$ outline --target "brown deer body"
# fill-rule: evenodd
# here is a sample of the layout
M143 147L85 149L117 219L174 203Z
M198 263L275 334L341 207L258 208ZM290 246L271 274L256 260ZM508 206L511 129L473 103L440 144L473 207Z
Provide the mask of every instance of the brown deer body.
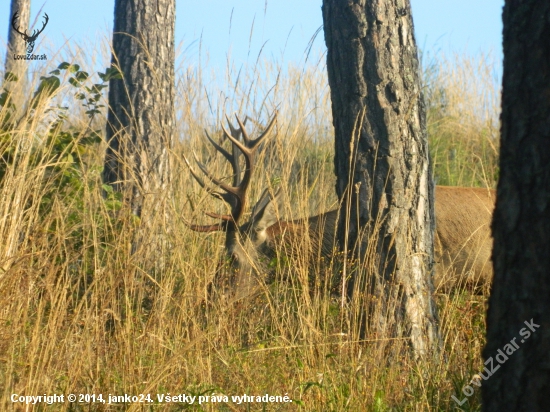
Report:
M226 231L225 248L232 268L231 275L224 289L230 290L236 299L246 296L254 292L258 285L257 276L265 275L267 265L285 245L289 251L306 235L311 241L309 253L328 258L334 253L336 244L335 240L337 211L333 210L316 216L290 221L278 221L277 210L280 199L279 193L272 195L266 190L254 207L249 221L239 225L246 203L246 194L254 166L256 152L262 140L266 138L274 124L275 116L260 137L255 140L249 139L242 122L236 117L240 128L234 128L229 122L231 134L223 127L224 134L233 143L231 154L207 136L216 149L231 163L233 170L233 185L229 186L209 174L205 167L196 159L198 166L211 182L218 186L223 192L209 191L214 196L224 200L232 207L229 215L206 214L211 217L221 219L220 223L212 225L189 225L192 230L203 232ZM492 266L490 260L492 245L490 226L496 193L490 189L436 186L435 197L436 230L435 239L435 256L436 264L434 282L435 290L448 292L457 287L468 287L474 289L487 289L492 276ZM242 177L239 162L240 152L244 155L246 168ZM193 175L202 187L207 187L185 159ZM239 141L242 134L243 142Z

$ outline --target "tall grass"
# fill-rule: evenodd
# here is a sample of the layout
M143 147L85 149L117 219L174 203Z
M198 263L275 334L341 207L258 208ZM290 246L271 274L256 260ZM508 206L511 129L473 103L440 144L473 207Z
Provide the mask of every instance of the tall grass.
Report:
M428 132L435 179L437 184L459 186L495 187L498 176L498 161L499 129L498 118L500 99L500 87L494 72L495 64L491 53L475 57L460 55L445 56L441 55L435 60L427 62L423 74L428 115Z
M287 197L280 215L290 219L323 212L334 207L333 153L329 91L323 65L284 68L276 62L259 60L257 66L225 72L225 85L220 91L218 78L208 78L208 69L188 67L176 77L179 138L172 154L174 170L172 212L176 217L167 227L160 217L155 224L170 239L165 250L151 250L145 238L139 251L131 253L132 235L139 224L114 198L105 200L98 174L106 144L100 143L69 157L90 125L71 97L75 93L66 85L8 132L1 132L0 151L3 155L0 212L0 410L293 410L324 411L449 410L455 408L451 395L461 399L460 390L481 367L480 351L484 341L484 298L464 291L438 296L445 357L438 363L414 360L405 354L388 362L379 351L375 337L361 341L350 320L362 314L359 308L341 301L332 293L330 281L339 270L334 264L318 265L318 287L311 284L310 260L299 254L290 262L279 261L275 278L255 300L237 306L209 300L208 287L215 277L224 252L222 234L200 235L189 230L178 216L205 223L202 211L225 212L224 206L201 190L181 163L182 154L195 150L215 176L230 176L229 166L204 143L203 128L215 134L225 114L234 111L252 118L248 125L253 136L276 110L279 114L274 134L261 156L249 195L253 202L266 186L282 186ZM496 173L496 105L482 105L482 111L473 108L480 95L496 95L493 83L469 83L491 68L488 62L456 57L452 65L446 60L435 62L425 76L428 100L430 141L438 183L493 186ZM56 394L135 394L163 394L288 395L294 403L237 405L232 403L181 404L68 404L29 406L11 403L10 395ZM74 142L60 149L55 138L44 138L53 121L49 109L62 100L72 106L64 129L77 131ZM462 408L479 409L479 392ZM31 140L31 149L23 151L21 143ZM389 342L401 349L407 342ZM150 264L162 259L162 267Z

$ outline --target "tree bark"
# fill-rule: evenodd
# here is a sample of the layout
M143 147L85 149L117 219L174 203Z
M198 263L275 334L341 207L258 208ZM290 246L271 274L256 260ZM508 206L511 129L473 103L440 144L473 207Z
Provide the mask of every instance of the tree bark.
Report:
M336 191L342 203L338 232L340 244L348 251L353 250L361 265L366 265L366 258L377 257L377 263L368 289L375 294L378 308L368 315L382 334L410 338L415 354L422 356L439 353L439 337L432 291L434 220L434 190L428 155L424 106L419 77L419 67L409 0L342 1L338 0L323 0L323 14L329 83L331 88L333 122L335 129L335 170L337 177ZM364 293L367 286L355 276L350 283L350 289Z
M497 199L493 222L494 247L493 251L494 279L487 317L487 343L482 354L488 365L493 361L495 373L482 385L483 411L548 411L550 387L550 149L550 2L533 0L506 0L503 13L503 34L504 62L501 123L500 174L497 190ZM517 344L517 351L508 345L512 340ZM499 350L507 357L499 356Z
M30 20L30 0L11 0L8 30L8 44L5 61L5 73L11 72L18 79L11 82L5 82L4 87L11 92L11 103L14 104L16 112L16 119L22 111L26 95L27 77L27 61L20 59L15 60L14 55L26 55L26 43L22 38L22 36L15 31L12 26L12 19L16 11L18 15L17 22L20 31L23 32L28 29Z
M109 145L107 151L103 176L104 182L110 184L118 191L124 192L135 215L142 217L144 209L157 208L159 197L165 194L170 176L169 151L172 147L175 130L174 97L174 57L175 0L115 0L115 12L112 65L121 71L123 79L110 79L107 137Z

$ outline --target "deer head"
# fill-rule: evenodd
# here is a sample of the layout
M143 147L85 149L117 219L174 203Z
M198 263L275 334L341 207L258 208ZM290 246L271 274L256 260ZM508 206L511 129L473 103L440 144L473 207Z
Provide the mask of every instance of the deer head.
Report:
M34 44L38 36L42 33L46 26L49 20L49 16L44 12L44 18L43 27L39 30L34 30L32 35L30 37L27 33L27 29L23 32L19 31L19 26L16 26L16 22L18 18L18 12L15 12L12 18L12 26L15 31L21 35L24 40L27 44L27 53L30 54L32 53L34 48Z
M211 175L194 153L195 160L198 167L208 180L222 190L214 190L208 187L205 182L192 167L188 160L184 157L186 163L197 182L213 196L226 202L230 207L230 213L223 215L206 212L207 216L218 219L218 223L207 225L188 224L191 229L198 232L224 231L226 235L225 247L232 273L228 286L236 292L236 298L251 294L256 284L254 277L265 258L269 258L269 249L266 244L268 238L267 229L277 221L276 212L276 202L279 198L278 194L272 195L266 189L254 207L250 219L246 222L241 222L247 203L247 194L255 164L256 156L261 144L269 134L273 127L276 119L276 114L258 138L250 139L246 131L244 123L236 116L238 127L234 127L227 118L230 132L222 125L224 136L231 142L232 148L230 153L214 140L205 132L207 138L214 147L231 165L233 173L232 184L230 185ZM245 161L245 169L243 174L239 160L241 154Z

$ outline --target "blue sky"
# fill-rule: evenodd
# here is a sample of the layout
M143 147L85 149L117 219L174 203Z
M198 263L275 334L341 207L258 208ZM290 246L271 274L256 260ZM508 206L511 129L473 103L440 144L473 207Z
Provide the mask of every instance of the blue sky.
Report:
M224 69L228 58L238 65L255 60L262 49L262 56L274 57L280 62L303 63L308 45L317 30L322 25L321 0L177 0L176 44L180 44L185 61L193 64L208 61L209 68ZM502 59L501 42L502 23L501 18L503 0L411 0L417 41L420 47L431 55L456 52L472 54L492 52L499 63ZM86 45L86 50L92 54L101 41L110 38L109 31L112 27L114 0L77 1L57 0L32 0L32 17L40 11L48 13L50 20L46 29L37 42L36 53L40 52L40 47L48 47L52 50L62 50L67 43ZM8 30L9 0L2 0L0 24L0 52L4 53ZM312 55L319 55L325 48L322 30L313 42Z

